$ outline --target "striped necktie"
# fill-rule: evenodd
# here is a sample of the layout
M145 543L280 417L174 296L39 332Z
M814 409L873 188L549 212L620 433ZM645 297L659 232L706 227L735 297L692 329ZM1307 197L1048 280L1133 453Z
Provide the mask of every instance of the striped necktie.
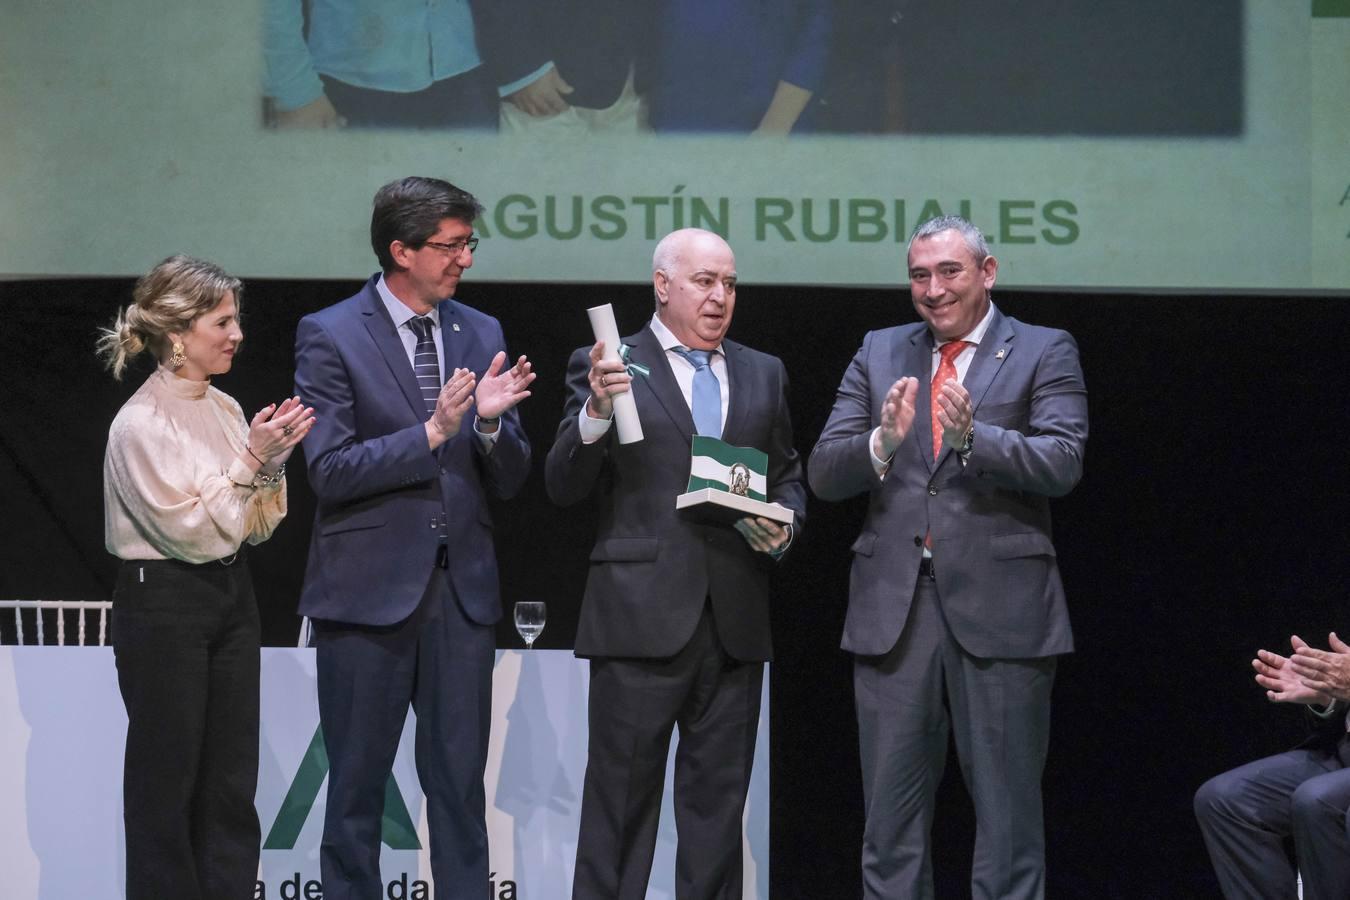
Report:
M418 316L409 320L408 324L418 338L414 351L414 370L425 405L428 416L434 413L441 385L438 356L436 347L432 335L433 322L428 316Z

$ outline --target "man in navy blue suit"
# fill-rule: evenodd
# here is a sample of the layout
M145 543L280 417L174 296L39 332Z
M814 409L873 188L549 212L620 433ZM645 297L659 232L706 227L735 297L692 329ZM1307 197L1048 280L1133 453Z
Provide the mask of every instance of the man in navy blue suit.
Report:
M1329 636L1330 650L1313 648L1296 635L1290 637L1294 652L1288 657L1261 648L1252 662L1257 681L1271 702L1305 704L1314 732L1295 749L1253 761L1211 778L1196 792L1193 808L1224 898L1303 898L1307 900L1336 900L1350 896L1350 837L1345 826L1350 805L1350 734L1347 730L1347 702L1350 698L1350 648L1332 632ZM1301 876L1302 892L1296 890Z
M495 627L501 613L487 492L510 499L528 475L530 451L515 409L535 377L524 355L508 367L502 330L495 319L451 299L476 246L472 223L482 208L470 194L438 179L411 177L386 185L375 195L370 238L382 268L356 295L300 320L296 345L296 390L316 411L316 424L303 445L318 505L299 611L314 620L320 714L330 767L320 865L326 899L374 900L384 896L379 864L385 789L410 704L417 715L416 764L426 803L437 898L487 898L488 860L483 779L488 745Z

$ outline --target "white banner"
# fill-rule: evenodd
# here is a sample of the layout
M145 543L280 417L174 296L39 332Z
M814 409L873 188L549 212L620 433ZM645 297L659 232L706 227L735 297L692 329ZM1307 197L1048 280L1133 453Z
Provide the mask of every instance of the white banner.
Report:
M0 842L0 876L5 900L99 900L124 897L123 830L121 820L121 770L126 724L111 648L0 647ZM486 777L492 900L555 900L570 894L586 754L587 665L566 651L498 651L494 676L492 739ZM257 804L264 841L256 898L295 900L321 898L318 852L324 811L322 765L310 751L318 726L313 651L264 648L262 660L261 750ZM403 834L397 829L398 810L387 810L382 866L388 900L434 898L423 799L415 773L410 715L392 775L416 834ZM744 898L768 897L768 709L766 677L754 772L746 809ZM672 898L675 833L669 769L649 898Z

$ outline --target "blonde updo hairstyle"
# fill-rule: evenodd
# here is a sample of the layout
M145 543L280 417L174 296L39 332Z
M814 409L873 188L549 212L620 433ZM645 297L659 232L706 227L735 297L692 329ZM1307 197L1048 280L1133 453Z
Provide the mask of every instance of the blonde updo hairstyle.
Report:
M241 303L242 282L211 262L183 255L174 255L164 260L138 280L133 291L133 302L121 310L110 328L101 329L96 350L116 379L120 381L130 360L148 350L159 358L168 347L169 334L187 332L197 318L215 308L227 293L233 292L237 311Z

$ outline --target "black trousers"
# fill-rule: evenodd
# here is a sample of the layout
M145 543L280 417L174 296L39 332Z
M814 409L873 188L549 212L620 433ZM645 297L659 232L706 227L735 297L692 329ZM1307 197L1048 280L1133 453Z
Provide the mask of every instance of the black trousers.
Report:
M641 900L645 897L655 846L672 728L680 727L674 778L674 805L677 833L675 896L680 900L738 900L742 895L742 816L753 763L764 668L762 662L739 662L728 657L718 638L711 610L706 608L692 638L677 655L668 659L592 659L588 705L589 743L573 891L573 900Z
M420 91L404 93L357 87L327 76L321 76L326 96L350 127L394 127L431 129L452 128L497 130L500 99L484 65L470 71L438 82Z
M241 553L229 567L218 562L196 565L170 560L123 561L113 597L112 638L119 684L128 717L123 783L126 842L126 895L129 900L235 900L252 896L259 864L260 828L254 804L259 764L259 617L247 565Z

